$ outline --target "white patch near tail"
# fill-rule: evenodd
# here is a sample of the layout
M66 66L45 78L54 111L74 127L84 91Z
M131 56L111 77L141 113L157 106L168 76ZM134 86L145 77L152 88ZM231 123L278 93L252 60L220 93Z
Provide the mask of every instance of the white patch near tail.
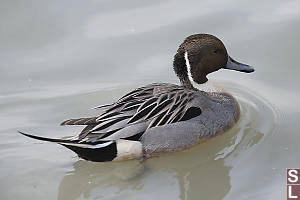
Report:
M142 143L138 141L134 141L121 139L117 139L119 140L116 140L117 148L117 157L112 161L118 161L122 160L135 159L139 158L143 156Z

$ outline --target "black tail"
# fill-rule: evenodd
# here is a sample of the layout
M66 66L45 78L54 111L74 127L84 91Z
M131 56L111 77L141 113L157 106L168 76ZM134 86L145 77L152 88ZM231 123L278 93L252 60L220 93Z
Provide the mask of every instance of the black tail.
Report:
M62 145L78 154L78 156L86 160L94 161L97 162L101 162L110 161L117 157L117 149L116 142L114 141L108 141L86 142L82 142L78 140L72 140L56 139L37 136L18 131L21 134L28 137L39 140L58 143L58 144Z

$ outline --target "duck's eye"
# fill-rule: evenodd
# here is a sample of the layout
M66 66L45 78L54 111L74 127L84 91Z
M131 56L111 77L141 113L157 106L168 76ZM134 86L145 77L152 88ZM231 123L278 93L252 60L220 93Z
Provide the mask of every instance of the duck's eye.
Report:
M221 51L217 49L216 49L212 52L215 54L219 53Z

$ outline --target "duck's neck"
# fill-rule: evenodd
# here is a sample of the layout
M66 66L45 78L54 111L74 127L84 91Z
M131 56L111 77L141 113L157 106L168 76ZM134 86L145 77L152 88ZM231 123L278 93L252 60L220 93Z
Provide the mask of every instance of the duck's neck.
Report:
M182 86L189 89L195 89L192 84L188 76L188 69L186 63L185 56L185 52L183 48L179 48L177 52L174 57L173 66L173 68L180 81Z

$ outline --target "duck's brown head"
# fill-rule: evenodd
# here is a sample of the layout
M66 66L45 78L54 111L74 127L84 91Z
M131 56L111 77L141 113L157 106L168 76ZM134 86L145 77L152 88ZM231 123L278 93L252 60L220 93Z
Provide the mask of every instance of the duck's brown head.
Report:
M238 62L234 60L229 56L225 47L221 40L216 37L212 35L206 34L196 34L190 36L186 38L180 46L174 58L173 68L175 72L179 78L183 86L193 88L191 81L200 84L207 82L207 74L218 70L222 68L226 69L230 69L239 71L249 73L254 71L253 67Z

